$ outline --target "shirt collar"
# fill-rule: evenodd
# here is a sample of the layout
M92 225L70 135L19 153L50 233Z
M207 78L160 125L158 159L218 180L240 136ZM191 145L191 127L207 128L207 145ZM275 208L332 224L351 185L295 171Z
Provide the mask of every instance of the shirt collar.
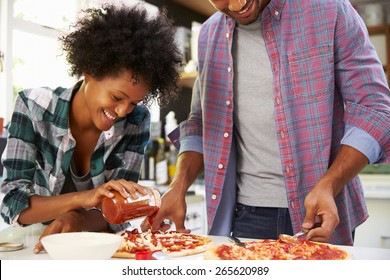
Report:
M60 98L65 101L66 101L66 105L64 107L64 104L57 103L54 114L58 116L63 116L66 122L66 126L62 127L58 127L58 129L54 132L55 136L60 137L70 133L69 124L69 118L70 104L72 97L77 91L80 87L83 81L79 81L72 87L67 89L63 92L61 93Z
M104 135L106 140L110 139L111 138L112 138L115 132L115 126L113 125L108 131L104 131Z
M286 0L271 0L266 9L268 8L271 14L275 19L280 20L283 8L285 4Z

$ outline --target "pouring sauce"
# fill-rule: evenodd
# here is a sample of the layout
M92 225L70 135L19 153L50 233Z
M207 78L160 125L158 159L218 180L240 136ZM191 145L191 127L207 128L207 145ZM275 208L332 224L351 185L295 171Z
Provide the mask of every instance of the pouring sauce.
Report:
M148 217L149 223L151 222L153 218L157 213L160 207L161 202L159 194L157 190L149 188L145 188L148 192L148 194L144 196L140 196L139 198L135 200L130 197L126 198L122 197L119 192L113 191L115 197L111 198L104 198L102 202L102 206L101 210L104 217L110 224L120 224L130 220L142 217Z

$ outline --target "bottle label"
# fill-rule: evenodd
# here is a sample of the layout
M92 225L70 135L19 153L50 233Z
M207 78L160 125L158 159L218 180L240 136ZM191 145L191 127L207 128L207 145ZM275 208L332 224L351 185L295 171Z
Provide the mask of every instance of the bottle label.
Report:
M150 157L149 160L149 180L154 180L155 178L155 159L152 157Z
M166 159L156 163L156 183L162 185L162 184L166 184L168 181L168 166L167 161Z
M174 177L176 170L176 165L169 165L168 168L168 175L170 179L170 180Z

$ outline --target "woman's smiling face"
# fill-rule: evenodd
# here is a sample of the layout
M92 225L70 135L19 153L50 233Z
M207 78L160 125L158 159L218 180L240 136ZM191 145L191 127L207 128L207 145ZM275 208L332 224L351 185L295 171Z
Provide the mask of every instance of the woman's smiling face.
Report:
M105 131L109 130L118 118L122 118L131 113L138 104L144 99L150 88L149 85L144 82L141 77L137 83L136 83L132 77L132 73L129 71L123 71L118 76L112 77L106 77L100 80L98 80L87 74L85 76L85 87L84 92L86 108L89 112L90 117L95 126L101 131Z

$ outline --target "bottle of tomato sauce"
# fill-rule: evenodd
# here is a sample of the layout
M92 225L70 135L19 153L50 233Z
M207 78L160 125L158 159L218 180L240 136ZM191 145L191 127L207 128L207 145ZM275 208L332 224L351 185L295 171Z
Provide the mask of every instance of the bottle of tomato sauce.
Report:
M148 194L144 195L140 195L136 200L131 197L126 198L122 197L120 193L116 191L111 191L115 194L113 198L109 198L107 197L103 199L102 204L101 210L104 217L110 224L120 224L130 220L142 217L149 217L149 223L156 214L161 206L161 198L159 193L156 189L149 187L144 187Z

